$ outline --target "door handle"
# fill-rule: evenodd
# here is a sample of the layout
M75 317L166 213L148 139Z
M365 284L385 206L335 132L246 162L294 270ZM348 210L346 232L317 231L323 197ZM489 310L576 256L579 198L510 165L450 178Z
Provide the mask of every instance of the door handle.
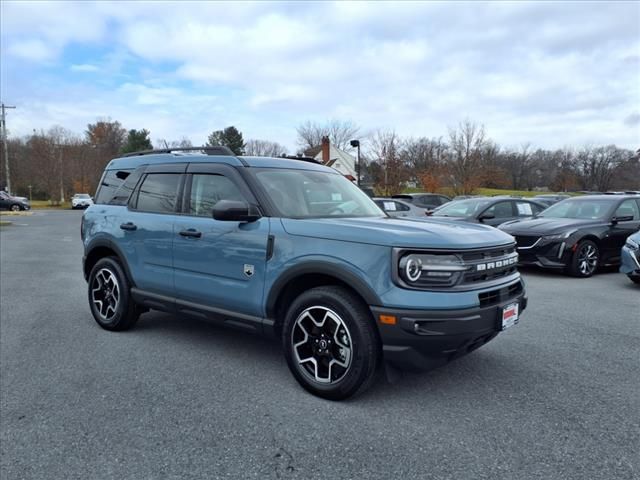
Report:
M131 222L121 223L120 228L123 230L131 231L135 231L137 228L137 226Z
M180 235L184 237L200 238L202 235L202 233L192 228L191 229L183 230L179 232Z

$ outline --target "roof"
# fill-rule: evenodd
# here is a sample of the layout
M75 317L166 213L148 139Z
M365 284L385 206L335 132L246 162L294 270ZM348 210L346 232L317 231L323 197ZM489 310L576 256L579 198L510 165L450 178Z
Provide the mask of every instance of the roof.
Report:
M610 195L602 194L600 195L588 195L572 197L566 200L582 201L591 200L610 200L631 199L640 199L640 195L630 194L624 194Z
M130 169L134 169L142 165L169 163L222 163L238 167L288 168L293 169L324 171L330 173L335 173L335 170L312 162L288 158L237 156L194 154L172 153L161 153L136 156L122 157L111 160L106 168L107 170Z

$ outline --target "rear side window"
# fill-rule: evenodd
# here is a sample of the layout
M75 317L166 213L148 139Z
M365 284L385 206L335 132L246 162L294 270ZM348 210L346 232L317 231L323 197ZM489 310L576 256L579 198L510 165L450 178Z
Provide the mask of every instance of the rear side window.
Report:
M485 213L488 214L493 214L495 218L508 218L513 216L512 202L499 202L494 205L488 209Z
M175 211L180 175L176 173L155 173L146 175L139 189L137 199L136 210L157 213L174 213Z
M111 205L126 205L132 193L141 177L144 172L144 167L141 167L129 175L121 186L117 189L112 198L108 203Z
M221 175L209 174L193 174L190 196L189 214L197 216L211 217L213 208L218 201L223 200L245 200L236 184L226 177Z
M133 170L134 169L122 169L120 170L106 170L103 176L97 191L95 203L100 204L106 204L110 202L114 196L115 193L124 181Z

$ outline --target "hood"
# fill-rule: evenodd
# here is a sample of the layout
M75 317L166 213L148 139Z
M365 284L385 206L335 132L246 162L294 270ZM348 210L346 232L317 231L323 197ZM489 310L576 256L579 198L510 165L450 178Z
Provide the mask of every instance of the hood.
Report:
M511 236L492 227L464 222L451 222L428 219L412 219L393 217L362 218L280 219L286 232L292 235L395 247L459 249L491 247L515 242Z
M503 224L499 228L504 231L511 234L525 234L548 235L560 233L568 229L599 225L603 224L603 220L581 219L559 218L549 218L540 217L529 219L517 220Z

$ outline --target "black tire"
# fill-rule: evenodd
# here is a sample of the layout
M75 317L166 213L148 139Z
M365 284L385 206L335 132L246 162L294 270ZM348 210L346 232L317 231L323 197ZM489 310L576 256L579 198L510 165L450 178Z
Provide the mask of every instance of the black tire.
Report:
M118 260L114 257L106 257L99 260L92 269L88 281L88 300L93 317L102 328L112 331L121 331L129 329L134 326L140 315L140 311L136 306L130 294L130 284Z
M633 276L629 275L628 278L633 282L637 284L640 284L640 276Z
M22 209L22 207L18 204L13 204L10 206L10 210L15 212L16 211L21 211Z
M286 360L293 375L303 388L317 396L332 400L341 400L364 392L373 382L381 358L380 341L369 310L361 299L344 288L336 286L324 286L311 289L298 296L289 307L282 327L282 339ZM312 324L309 317L313 317L322 327ZM313 331L304 333L306 328ZM316 379L323 378L324 382Z
M596 271L599 265L599 250L597 245L591 240L581 240L577 245L576 249L572 256L568 271L573 276L581 278L586 278L592 276Z

